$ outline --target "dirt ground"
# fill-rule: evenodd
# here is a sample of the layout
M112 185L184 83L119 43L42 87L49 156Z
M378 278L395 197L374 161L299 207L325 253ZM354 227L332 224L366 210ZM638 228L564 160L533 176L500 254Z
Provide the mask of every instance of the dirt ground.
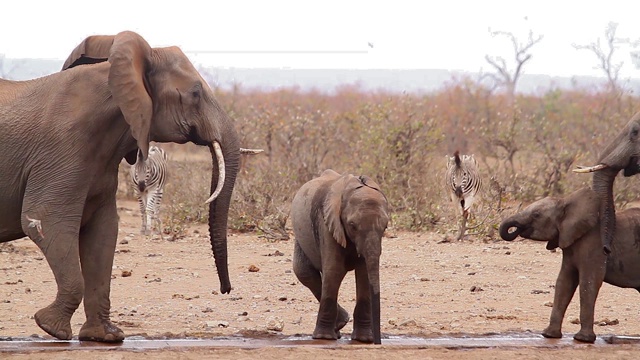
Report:
M313 331L318 304L309 291L298 282L292 271L292 240L272 242L255 234L231 234L229 238L229 267L233 289L230 295L221 295L205 226L192 226L186 237L172 240L140 236L137 203L121 200L119 210L121 218L119 241L113 269L111 301L113 321L130 336L185 338L228 336L263 337L272 334L288 335L309 334ZM401 335L428 337L465 334L512 333L539 334L547 324L551 309L555 280L563 253L546 251L543 243L520 240L514 242L470 240L443 242L444 235L435 233L396 233L391 228L384 240L381 267L382 289L382 336ZM152 353L154 359L193 359L207 357L246 359L340 358L361 359L403 358L407 359L526 358L533 359L562 358L639 358L640 350L637 346L619 345L608 347L577 344L575 349L538 349L534 348L454 350L443 348L401 348L367 345L343 347L339 349L294 348L230 349L146 352L102 351L90 354L110 359L143 359ZM34 322L33 313L51 302L55 294L55 281L40 251L26 238L3 246L0 255L0 337L27 337L33 334L50 339ZM637 292L632 289L621 289L604 284L596 308L596 320L603 324L595 329L597 335L640 335ZM563 330L567 338L579 330L577 295L567 311ZM350 273L341 287L340 303L351 311L355 304L354 278ZM13 354L16 359L73 359L71 352L41 353ZM71 321L76 335L84 320L82 305ZM352 325L348 323L342 333L350 335Z

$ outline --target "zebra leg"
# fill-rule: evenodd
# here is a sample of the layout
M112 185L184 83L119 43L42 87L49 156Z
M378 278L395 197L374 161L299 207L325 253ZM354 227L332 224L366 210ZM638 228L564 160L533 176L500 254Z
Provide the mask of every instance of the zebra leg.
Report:
M159 216L160 210L160 206L163 194L163 190L160 188L156 188L153 192L150 199L149 203L151 208L150 210L152 219L152 226L157 232L160 235L161 239L163 238L161 221Z
M145 191L140 195L139 200L140 207L142 220L141 234L144 235L149 235L148 221L149 217L148 208L148 192Z
M469 214L467 210L463 210L462 218L460 224L458 240L463 240L466 231L466 227L467 219Z

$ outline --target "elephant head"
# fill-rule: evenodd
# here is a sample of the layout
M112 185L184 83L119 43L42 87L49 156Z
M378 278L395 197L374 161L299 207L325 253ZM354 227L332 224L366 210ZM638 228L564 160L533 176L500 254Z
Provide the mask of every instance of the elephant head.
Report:
M371 300L372 324L374 343L381 344L380 323L380 290L379 261L382 250L381 240L389 221L389 213L387 199L381 191L380 186L367 176L344 175L332 185L327 195L324 206L324 217L326 224L334 239L343 247L347 247L347 240L354 244L358 254L364 258L366 265L369 282Z
M566 249L596 226L599 220L600 200L597 193L589 188L583 188L565 197L546 197L531 204L521 211L503 220L499 229L500 236L507 241L512 241L518 236L532 240L547 241L547 249L551 250L557 248Z
M190 142L210 148L213 164L211 186L212 195L208 200L210 237L222 293L228 293L231 289L228 272L227 257L227 220L231 197L239 165L240 154L239 141L233 122L214 97L213 92L183 52L178 47L153 48L137 33L126 31L113 36L90 36L77 46L65 62L62 70L71 71L78 65L93 64L107 61L111 64L108 73L108 85L112 99L118 107L130 129L131 136L135 139L137 147L126 156L128 163L134 163L139 148L143 161L147 159L150 141L183 143Z
M597 165L588 167L581 167L573 171L583 173L594 172L592 181L593 183L593 190L597 193L601 200L601 207L600 211L602 224L601 229L601 235L604 252L610 254L610 245L615 235L615 213L613 197L613 184L619 171L623 170L624 176L631 176L640 172L640 112L635 114L614 139L608 144L600 155Z

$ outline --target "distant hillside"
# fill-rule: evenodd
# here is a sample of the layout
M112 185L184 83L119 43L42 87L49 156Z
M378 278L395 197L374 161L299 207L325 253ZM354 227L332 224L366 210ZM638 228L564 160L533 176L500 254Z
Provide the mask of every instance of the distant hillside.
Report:
M237 83L244 89L256 89L271 90L286 87L297 87L304 90L332 91L343 85L355 85L364 90L377 90L382 89L394 92L432 92L454 79L469 76L476 79L478 74L466 72L434 69L395 70L391 69L324 69L226 68L202 67L203 74L212 84L225 88L230 88ZM565 89L574 88L591 88L605 82L604 78L594 77L554 77L546 75L535 75L524 74L520 80L517 90L524 93L541 93L553 88ZM0 75L8 79L23 80L44 76L60 70L63 61L48 59L12 59L4 58L0 56ZM626 85L636 93L640 93L640 79L633 79Z
M44 76L60 70L64 61L60 60L48 59L17 59L5 58L0 55L0 76L7 79L16 80L26 80Z

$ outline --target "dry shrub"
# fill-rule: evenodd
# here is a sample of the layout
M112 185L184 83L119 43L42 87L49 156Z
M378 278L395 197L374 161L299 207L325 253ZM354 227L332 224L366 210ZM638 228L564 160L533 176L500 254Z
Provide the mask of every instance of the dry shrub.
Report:
M243 90L239 85L227 92L216 89L218 99L235 120L244 147L266 149L264 154L244 157L234 192L228 226L238 231L258 231L270 239L287 239L289 227L289 207L294 194L301 185L330 167L338 172L371 176L379 183L389 200L393 214L392 227L399 230L433 230L449 232L457 228L459 213L451 203L444 189L445 156L455 150L474 154L479 162L484 185L471 225L477 225L475 232L479 237L494 238L495 230L504 214L543 196L569 193L591 182L590 176L571 173L576 164L592 164L605 143L611 140L639 106L638 98L629 95L615 99L615 105L608 94L593 90L577 89L565 91L554 90L538 95L521 95L511 102L502 95L468 79L462 79L448 84L438 92L430 94L396 94L381 92L364 92L355 87L344 87L332 93L304 92L294 88L269 92ZM207 207L202 204L209 190L211 160L207 149L173 144L162 145L171 154L170 175L163 204L165 222L171 231L180 231L189 222L206 221ZM615 191L618 207L636 199L640 183L636 178L617 181Z

